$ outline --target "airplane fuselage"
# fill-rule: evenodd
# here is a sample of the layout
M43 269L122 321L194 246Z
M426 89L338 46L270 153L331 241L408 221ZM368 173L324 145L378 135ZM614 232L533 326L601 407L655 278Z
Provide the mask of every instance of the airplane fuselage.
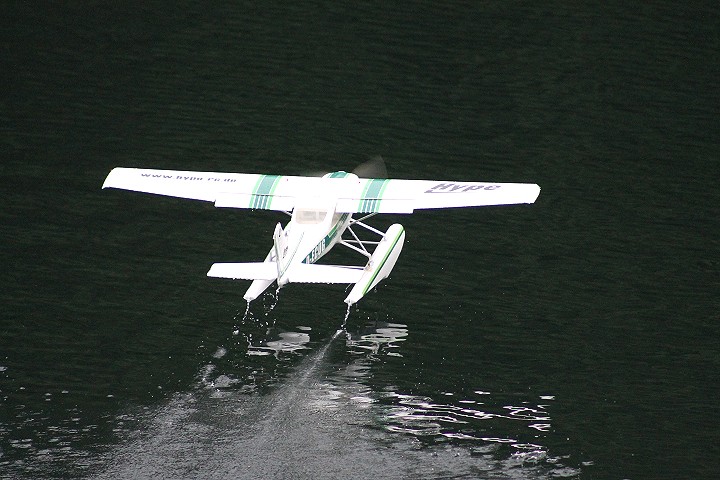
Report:
M311 264L323 257L342 237L352 218L351 213L335 213L337 199L330 196L306 197L299 201L293 210L290 222L283 228L278 222L274 234L273 256L277 264L278 272L277 282L279 286L285 285L294 265L302 263ZM356 175L344 172L327 173L324 178L346 178L357 179Z

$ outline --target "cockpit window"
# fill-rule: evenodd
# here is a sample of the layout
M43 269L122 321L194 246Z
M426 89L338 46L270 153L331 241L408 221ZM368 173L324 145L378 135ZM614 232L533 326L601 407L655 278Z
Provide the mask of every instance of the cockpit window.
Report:
M308 210L302 209L298 210L296 209L294 213L294 218L297 223L302 224L316 224L321 223L325 218L327 214L327 211Z

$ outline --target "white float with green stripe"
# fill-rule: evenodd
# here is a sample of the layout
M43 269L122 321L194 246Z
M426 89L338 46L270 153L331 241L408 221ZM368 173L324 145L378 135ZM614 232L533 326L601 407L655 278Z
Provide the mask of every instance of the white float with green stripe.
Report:
M389 228L377 246L365 268L364 273L354 286L350 293L345 300L348 305L352 305L358 301L369 291L381 281L388 277L394 266L402 249L405 236L405 232L403 226L399 224L393 224Z

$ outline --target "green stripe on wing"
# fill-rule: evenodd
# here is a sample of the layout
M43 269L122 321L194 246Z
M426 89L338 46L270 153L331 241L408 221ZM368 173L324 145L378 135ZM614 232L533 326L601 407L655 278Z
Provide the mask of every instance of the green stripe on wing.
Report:
M255 209L268 209L272 200L272 195L280 180L281 176L275 175L261 175L256 184L250 199L250 208Z
M389 180L387 179L368 179L360 199L359 208L358 212L373 213L379 210L380 201Z

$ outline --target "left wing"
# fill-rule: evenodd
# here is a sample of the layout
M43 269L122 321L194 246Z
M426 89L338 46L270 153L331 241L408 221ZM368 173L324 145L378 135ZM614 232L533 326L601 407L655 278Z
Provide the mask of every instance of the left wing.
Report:
M218 207L246 208L288 211L293 209L297 192L303 190L316 191L320 178L308 177L231 173L141 169L117 167L112 170L103 184L103 188L114 188L160 195L213 202Z

